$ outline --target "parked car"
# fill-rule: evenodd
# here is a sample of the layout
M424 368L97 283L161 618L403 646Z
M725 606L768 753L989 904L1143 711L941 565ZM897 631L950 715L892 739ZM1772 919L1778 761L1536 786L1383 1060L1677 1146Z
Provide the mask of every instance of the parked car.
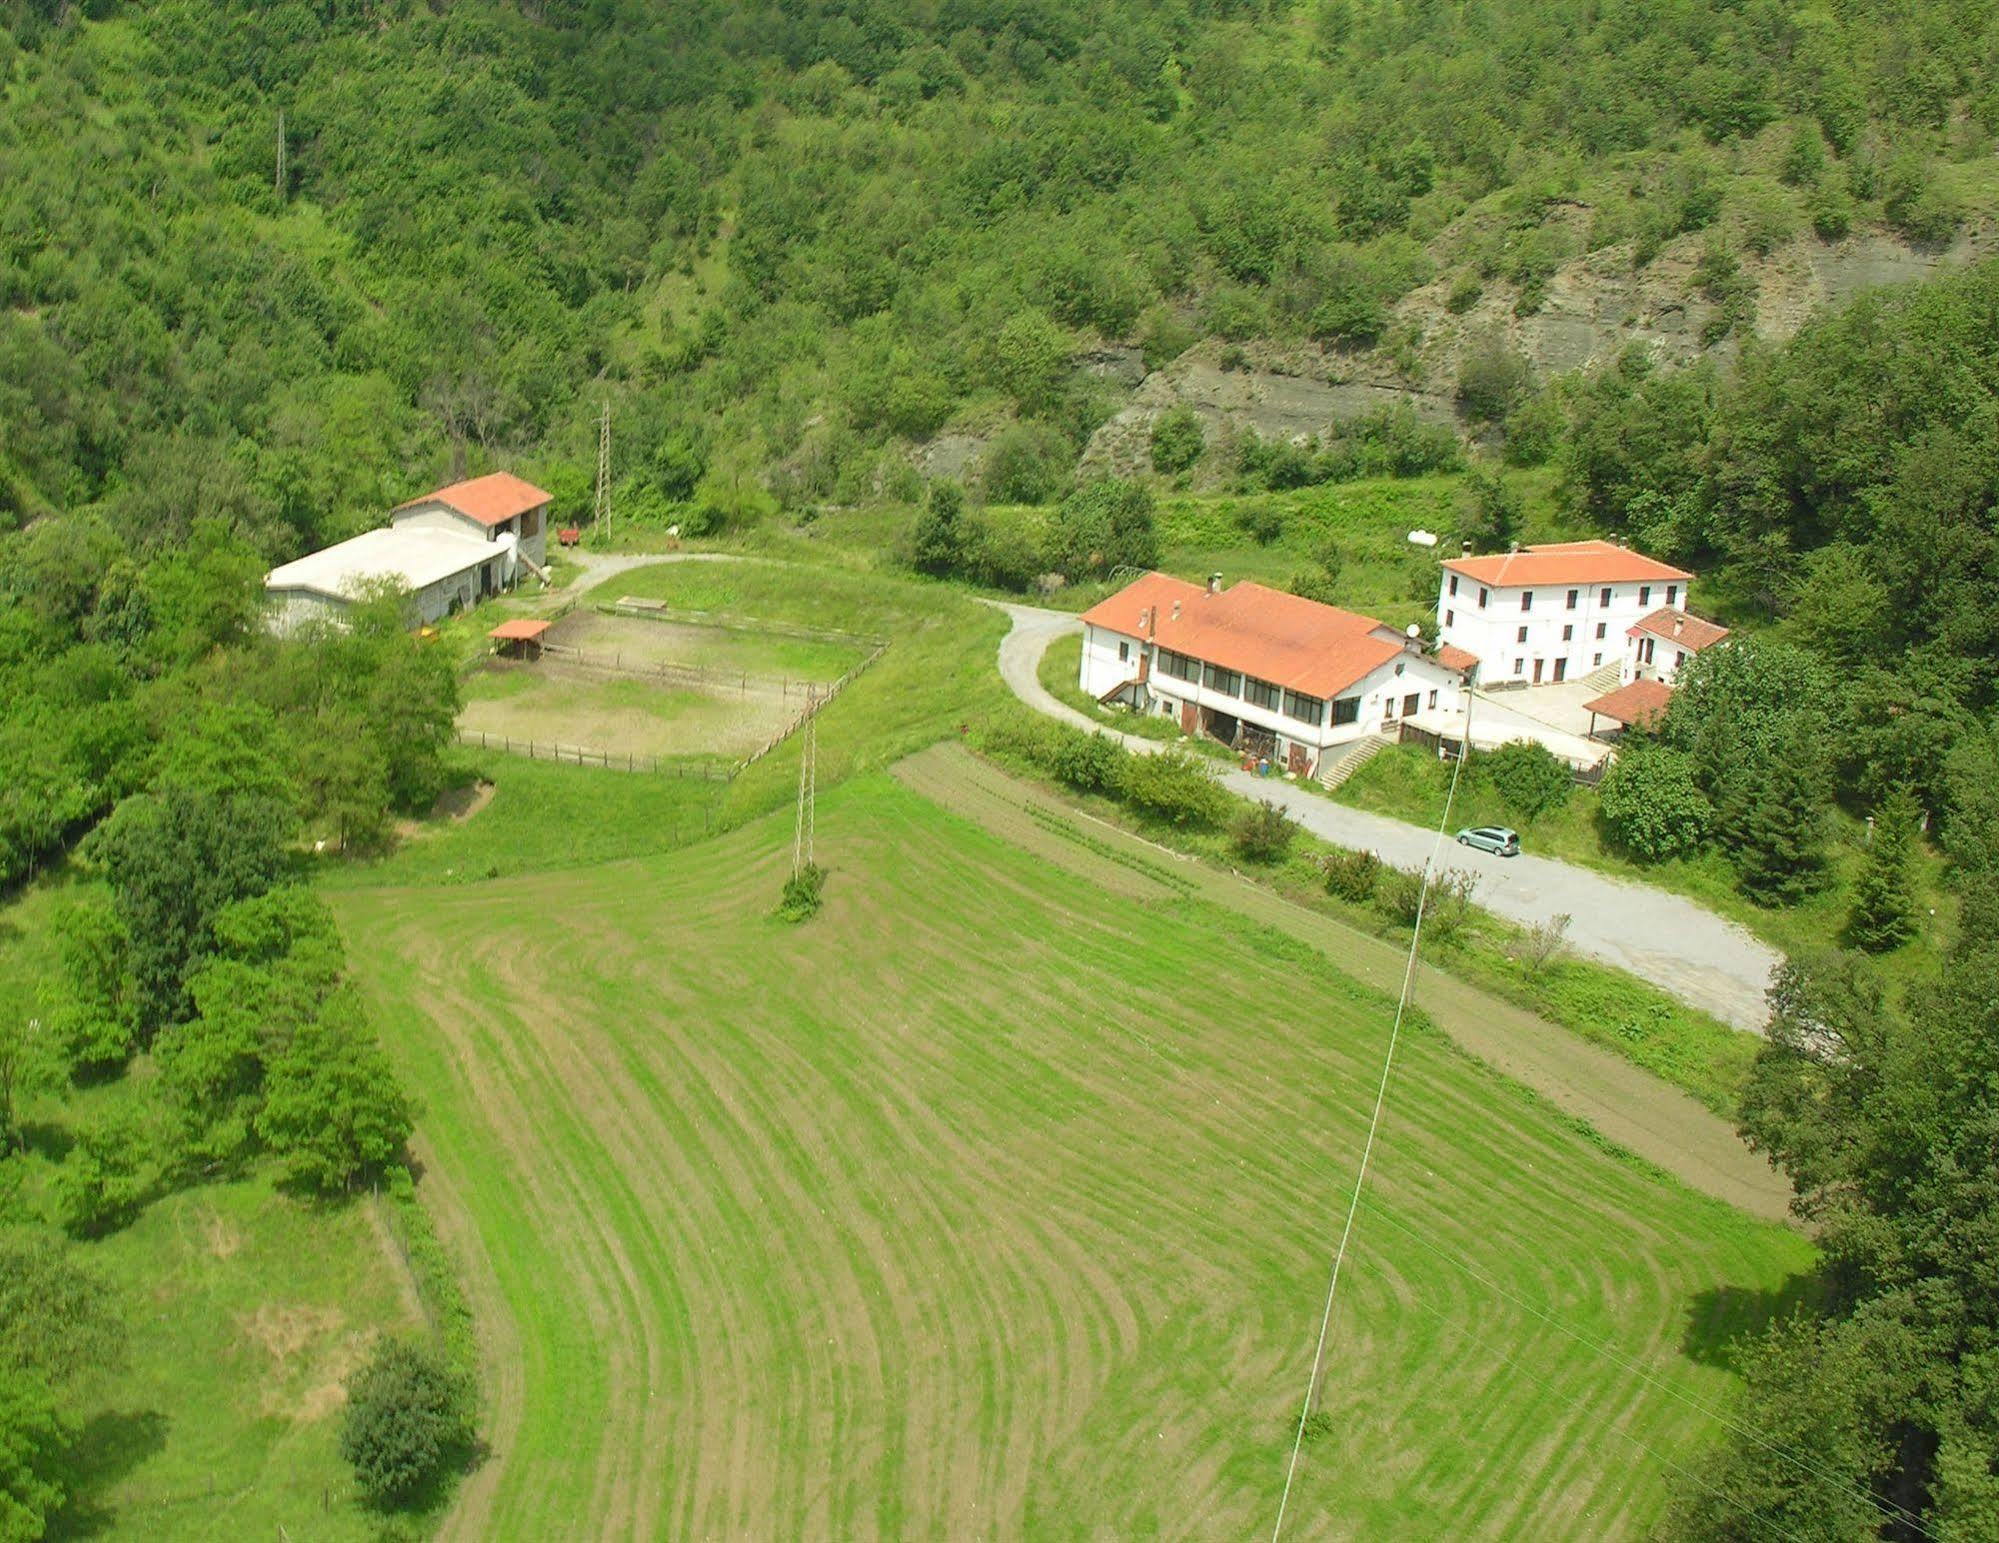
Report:
M1515 831L1504 827L1475 827L1461 830L1457 837L1459 844L1472 847L1504 857L1518 856L1520 850L1519 837Z

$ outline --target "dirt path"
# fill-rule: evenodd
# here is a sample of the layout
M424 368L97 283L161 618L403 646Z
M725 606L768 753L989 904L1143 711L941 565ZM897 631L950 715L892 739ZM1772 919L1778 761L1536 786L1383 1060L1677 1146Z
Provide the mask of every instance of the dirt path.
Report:
M1547 858L1528 856L1505 859L1465 848L1453 848L1450 861L1479 875L1478 904L1526 926L1566 912L1572 919L1568 940L1575 948L1645 979L1745 1031L1761 1033L1766 1017L1765 994L1780 956L1745 929L1676 894ZM1313 833L1344 847L1370 849L1397 866L1420 869L1431 854L1434 831L1336 803L1316 791L1231 769L1220 780L1245 797L1272 800ZM1038 681L1039 661L1054 639L1080 628L1076 616L1035 607L1002 605L1014 624L999 648L1000 673L1013 693L1037 711L1096 732L1110 732L1054 697ZM1164 747L1160 741L1115 734L1134 753L1153 753Z
M1691 1098L1632 1064L1507 1001L1428 966L1420 966L1415 1001L1465 1050L1589 1124L1606 1137L1690 1185L1759 1217L1782 1221L1788 1216L1789 1187L1766 1162L1748 1150L1728 1124ZM915 755L895 766L894 775L918 792L1075 872L1118 863L1126 875L1150 871L1159 894L1188 893L1216 903L1308 943L1357 979L1386 992L1399 991L1404 965L1403 948L1297 906L1254 883L1228 876L1069 808L1059 800L992 767L957 746L945 745Z

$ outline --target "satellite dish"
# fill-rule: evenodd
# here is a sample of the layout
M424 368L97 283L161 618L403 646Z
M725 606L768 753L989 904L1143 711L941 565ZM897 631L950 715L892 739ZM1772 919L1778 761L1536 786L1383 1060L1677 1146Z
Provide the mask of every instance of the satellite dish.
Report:
M1424 529L1419 528L1411 530L1407 533L1406 539L1409 544L1426 548L1434 548L1438 543L1440 538L1437 534Z
M1418 641L1421 636L1421 625L1413 622L1406 629L1406 637L1412 641Z

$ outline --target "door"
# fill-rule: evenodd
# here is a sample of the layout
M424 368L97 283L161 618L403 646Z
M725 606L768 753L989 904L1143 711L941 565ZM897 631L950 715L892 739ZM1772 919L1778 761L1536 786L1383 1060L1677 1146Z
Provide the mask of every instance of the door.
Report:
M1293 741L1289 744L1288 762L1289 770L1296 776L1302 777L1307 774L1308 764L1306 747L1299 742Z
M1532 683L1536 685L1542 683L1544 663L1543 659L1537 657L1533 660L1532 673Z
M1566 673L1567 658L1565 656L1554 661L1553 680L1557 683L1564 681Z
M1410 693L1403 698L1402 707L1402 713L1405 718L1418 712L1420 708L1420 693Z
M1197 732L1198 722L1197 708L1191 703L1182 703L1180 721L1182 733L1191 737Z

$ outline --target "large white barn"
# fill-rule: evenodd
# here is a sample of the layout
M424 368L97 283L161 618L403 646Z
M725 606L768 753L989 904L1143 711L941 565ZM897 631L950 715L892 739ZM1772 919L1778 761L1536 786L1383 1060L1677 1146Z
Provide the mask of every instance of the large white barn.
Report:
M265 578L270 627L282 634L316 622L338 622L350 604L386 583L407 591L418 621L427 624L515 585L522 563L541 574L544 561L547 512L552 495L508 473L495 473L445 487L396 508L386 528L376 528L273 569Z
M1661 612L1685 612L1693 574L1604 539L1529 546L1506 553L1445 560L1437 609L1439 639L1477 657L1480 685L1538 685L1582 678L1608 666L1623 671L1631 628Z
M1451 648L1428 654L1417 641L1375 619L1245 581L1223 590L1213 579L1206 587L1152 572L1085 612L1079 686L1098 701L1124 701L1139 711L1173 717L1187 734L1204 733L1272 760L1297 776L1314 776L1326 751L1376 733L1396 730L1401 720L1426 711L1457 711L1473 661Z

